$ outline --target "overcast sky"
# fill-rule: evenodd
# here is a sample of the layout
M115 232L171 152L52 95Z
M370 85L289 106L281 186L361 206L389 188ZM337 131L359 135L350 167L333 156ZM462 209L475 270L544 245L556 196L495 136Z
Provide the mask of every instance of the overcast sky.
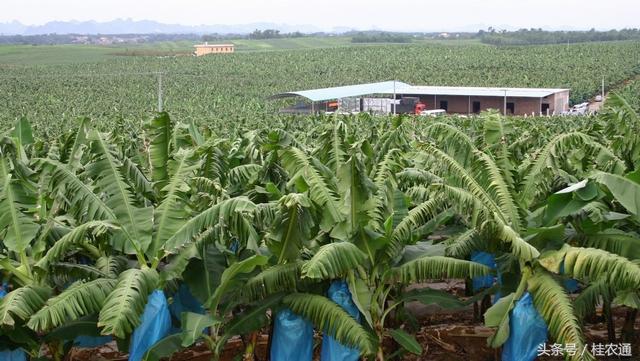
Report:
M370 0L234 0L183 0L177 1L137 0L0 0L0 22L17 20L25 24L36 25L55 20L89 20L106 21L118 18L146 19L188 25L211 24L243 24L255 22L266 22L313 25L326 30L336 27L351 27L361 29L375 28L400 31L441 30L454 30L480 26L536 27L559 29L603 29L633 27L640 27L640 3L636 0L461 0L417 1L411 0L394 1Z

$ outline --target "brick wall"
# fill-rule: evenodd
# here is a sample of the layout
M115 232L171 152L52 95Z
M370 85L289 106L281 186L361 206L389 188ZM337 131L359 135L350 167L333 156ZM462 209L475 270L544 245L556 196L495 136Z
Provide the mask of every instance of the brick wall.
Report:
M504 107L504 97L444 96L423 95L419 97L423 103L427 104L427 109L441 109L440 105L441 101L448 101L448 107L447 112L452 113L467 114L473 112L473 102L480 102L480 111L484 111L488 109L498 109L502 114ZM507 103L514 103L514 115L530 115L535 112L536 114L540 112L541 106L541 99L534 98L507 97ZM566 98L568 102L568 91L564 98L560 98L556 99L553 95L543 99L542 101L550 104L550 112L553 112L557 105L561 103ZM560 108L564 107L561 104Z
M561 113L569 110L569 91L559 92L560 93L553 94L547 97L543 98L543 102L549 104L549 111L551 115L553 113L557 114L561 114Z

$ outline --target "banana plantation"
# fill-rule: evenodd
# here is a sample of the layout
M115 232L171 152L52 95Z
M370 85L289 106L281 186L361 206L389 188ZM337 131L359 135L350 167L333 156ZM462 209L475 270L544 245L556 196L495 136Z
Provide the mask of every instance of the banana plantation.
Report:
M423 45L417 44L352 46L339 48L237 53L222 57L182 57L120 56L107 61L36 65L30 63L30 56L14 66L0 65L0 129L3 133L21 116L29 117L36 135L55 137L68 130L77 117L90 117L96 124L95 128L102 131L121 118L135 122L151 118L158 100L159 76L161 72L164 107L175 120L199 125L222 121L217 132L224 132L235 123L242 123L270 117L284 106L264 99L270 95L297 89L310 89L397 79L410 84L425 84L443 86L513 87L570 88L571 104L583 103L601 92L600 84L604 77L606 91L615 89L625 81L640 75L640 44L636 41L611 42L514 47L498 47L475 44L458 43Z
M189 359L184 352L198 348L211 360L264 360L285 342L280 315L302 320L310 335L305 346L316 360L331 343L350 351L356 360L427 360L436 346L426 347L421 326L429 322L412 315L411 306L418 304L459 314L476 314L477 326L491 331L481 342L493 359L522 343L513 319L526 299L544 327L542 343L573 345L578 352L565 349L558 359L594 360L590 330L602 326L609 342L636 344L636 315L640 300L640 116L633 100L610 94L605 109L596 117L548 118L506 118L491 112L472 118L443 118L437 121L416 117L324 116L302 119L245 120L241 123L203 127L160 113L150 120L117 122L108 130L82 118L61 136L44 138L32 131L29 120L21 119L0 139L0 263L4 295L0 301L0 349L19 350L30 360L69 360L80 339L105 340L131 360ZM356 312L351 312L330 295L338 287L345 289ZM433 285L457 280L464 285L461 293ZM477 254L490 254L494 263L478 262ZM477 280L489 280L484 287L472 287ZM299 347L297 357L278 360L304 360ZM469 361L480 357L457 352Z

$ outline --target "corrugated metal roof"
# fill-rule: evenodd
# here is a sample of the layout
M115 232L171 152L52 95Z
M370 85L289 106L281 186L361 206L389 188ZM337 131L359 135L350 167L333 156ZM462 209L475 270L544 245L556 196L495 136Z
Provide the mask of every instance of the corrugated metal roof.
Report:
M322 101L366 95L377 94L393 94L395 82L396 94L400 90L411 86L410 85L399 81L386 81L384 82L380 82L345 86L308 90L296 91L277 94L271 97L272 99L299 96L307 98L312 101Z
M542 88L503 88L481 87L457 87L435 86L413 86L399 81L395 81L395 93L409 95L439 95L462 96L477 96L504 97L506 92L506 97L517 97L542 98L560 92L567 91L570 89ZM299 96L307 98L312 101L323 101L351 97L375 94L390 95L394 93L394 81L386 81L384 82L373 83L336 87L288 92L274 95L270 98L273 99Z
M401 94L422 95L440 95L463 96L479 96L504 97L506 92L506 97L521 97L542 98L559 92L568 91L568 89L534 88L501 88L479 87L453 87L431 86L409 86L401 90Z

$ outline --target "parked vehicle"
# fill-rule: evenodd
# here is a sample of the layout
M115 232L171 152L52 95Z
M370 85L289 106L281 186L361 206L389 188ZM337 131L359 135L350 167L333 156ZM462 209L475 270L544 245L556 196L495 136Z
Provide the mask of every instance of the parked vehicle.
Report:
M442 109L436 109L432 110L424 110L419 113L422 116L426 116L435 117L439 116L446 115L446 110Z
M587 113L589 108L589 104L588 102L584 102L573 106L567 113L567 114L572 115L583 115Z

